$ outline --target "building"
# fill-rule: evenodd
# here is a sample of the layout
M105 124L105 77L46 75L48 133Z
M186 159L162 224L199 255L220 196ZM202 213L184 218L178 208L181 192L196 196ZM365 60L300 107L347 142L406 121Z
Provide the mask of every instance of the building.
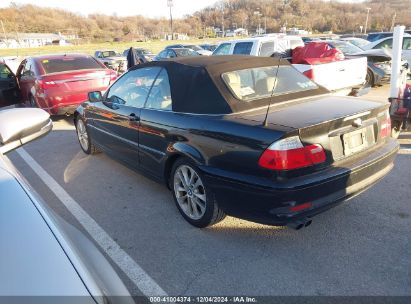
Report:
M38 47L48 45L59 45L63 46L67 44L67 39L76 39L78 38L74 35L65 36L60 33L15 33L6 35L6 38L0 38L0 48L25 48Z

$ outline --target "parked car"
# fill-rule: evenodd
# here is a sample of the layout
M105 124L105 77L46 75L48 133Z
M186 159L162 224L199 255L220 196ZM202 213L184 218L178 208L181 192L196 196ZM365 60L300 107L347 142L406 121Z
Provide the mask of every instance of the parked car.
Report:
M304 46L304 43L301 38L297 36L279 35L265 35L261 36L236 40L225 41L221 43L213 53L213 55L241 55L264 56L270 56L277 55L286 58L290 58L292 49L299 46Z
M170 58L183 57L188 57L199 56L199 54L195 51L189 48L167 48L162 51L156 56L154 57L153 61L158 61Z
M373 42L385 38L393 37L393 32L373 32L368 34L366 38L369 42ZM404 33L407 34L411 34L411 30L405 30Z
M297 229L309 225L313 216L351 198L372 186L391 170L398 147L398 142L390 137L390 120L387 103L364 100L358 98L334 96L296 70L285 60L266 57L222 56L197 56L161 61L135 66L115 82L103 95L99 92L90 92L88 100L75 111L74 120L81 149L89 155L102 150L130 167L166 184L170 189L180 213L190 223L198 227L205 227L223 220L226 214L260 223L290 226Z
M387 37L375 41L368 44L363 47L364 50L379 49L392 49L393 39L393 37ZM408 63L411 67L411 35L407 34L404 34L403 40L402 51L402 57L407 60Z
M0 67L3 71L2 78L0 81L1 88L0 99L0 105L7 105L19 103L23 103L28 106L41 108L54 115L72 114L79 104L87 99L87 93L91 90L100 90L104 91L117 77L116 73L106 67L92 56L80 54L66 54L64 55L45 55L29 57L22 61L18 69L16 75L4 64L0 63Z
M74 299L81 299L81 303L134 303L129 293L121 280L109 263L92 242L87 239L82 233L53 213L25 181L17 170L4 155L26 143L46 135L53 127L48 113L40 109L11 109L0 111L0 216L1 230L0 239L2 246L0 253L0 297L12 299L6 302L24 303L37 302L41 296L44 303L61 302L64 297L68 297L63 302L70 301Z
M218 45L216 44L202 44L199 46L205 50L209 50L208 51L212 52L216 49Z
M137 56L142 57L146 60L148 61L152 61L155 56L156 55L149 50L144 48L134 48L135 52ZM129 50L130 49L127 49L123 51L123 57L127 58Z
M199 54L199 55L208 56L212 55L212 51L206 50L201 47L202 46L196 45L178 44L174 44L176 45L170 45L165 48L168 49L172 49L183 48L187 48L191 49Z
M362 87L365 81L367 72L367 61L365 57L363 58L351 58L346 60L329 62L321 64L292 64L296 69L305 74L317 83L331 91L335 91L342 92L347 95ZM299 47L305 46L301 38L297 36L279 35L273 35L229 41L223 41L213 53L213 55L229 55L234 54L260 56L278 56L291 60L292 51Z
M99 51L96 51L94 56L110 69L114 70L120 73L123 73L127 68L127 60L125 56L123 56L112 50L103 50Z
M335 40L329 40L331 41L326 41L331 47L336 48L342 51L346 57L367 57L367 65L368 65L366 81L365 86L374 86L389 82L391 74L391 61L392 59L389 53L382 50L369 50L365 51L347 41ZM403 68L407 70L407 63L404 59Z
M362 49L365 45L370 44L368 43L370 42L365 39L357 37L343 37L345 38L340 38L341 41L346 41Z

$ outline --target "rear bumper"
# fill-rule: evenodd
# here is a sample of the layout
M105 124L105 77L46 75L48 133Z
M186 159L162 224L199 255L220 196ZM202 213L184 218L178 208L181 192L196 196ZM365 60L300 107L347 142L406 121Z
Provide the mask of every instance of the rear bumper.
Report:
M376 146L372 151L367 151L359 154L348 163L344 161L344 166L336 165L326 170L283 182L272 181L270 185L266 183L257 184L246 183L242 180L214 174L209 168L203 168L207 183L215 194L217 201L227 214L255 222L274 225L284 225L303 218L311 217L328 209L361 193L382 179L393 167L393 162L399 147L396 140L390 139L383 145ZM290 207L299 205L309 201L313 206L300 212L290 212Z

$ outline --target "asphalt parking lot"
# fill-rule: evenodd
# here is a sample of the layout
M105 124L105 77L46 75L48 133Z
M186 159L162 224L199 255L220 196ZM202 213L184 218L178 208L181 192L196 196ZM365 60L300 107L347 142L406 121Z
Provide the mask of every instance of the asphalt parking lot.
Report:
M411 295L411 180L411 133L401 135L401 150L395 162L395 167L386 178L370 190L352 200L314 218L310 227L297 231L285 228L265 226L229 217L221 223L208 229L198 229L191 226L180 216L169 191L164 187L131 170L102 154L87 156L81 151L70 118L57 118L51 134L8 155L10 159L44 200L56 213L88 234L108 255L133 294L138 295L243 295L256 296L279 295L383 295L388 296ZM381 99L387 91L385 87L370 92L370 99Z

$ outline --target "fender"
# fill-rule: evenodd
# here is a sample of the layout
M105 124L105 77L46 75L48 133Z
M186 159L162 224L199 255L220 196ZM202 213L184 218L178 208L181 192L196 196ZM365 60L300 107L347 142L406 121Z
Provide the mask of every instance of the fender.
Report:
M190 145L185 142L176 142L171 145L170 146L168 150L170 152L167 158L168 159L170 159L173 155L177 155L176 154L185 156L189 158L193 161L198 165L204 165L206 161L201 152L197 149Z

